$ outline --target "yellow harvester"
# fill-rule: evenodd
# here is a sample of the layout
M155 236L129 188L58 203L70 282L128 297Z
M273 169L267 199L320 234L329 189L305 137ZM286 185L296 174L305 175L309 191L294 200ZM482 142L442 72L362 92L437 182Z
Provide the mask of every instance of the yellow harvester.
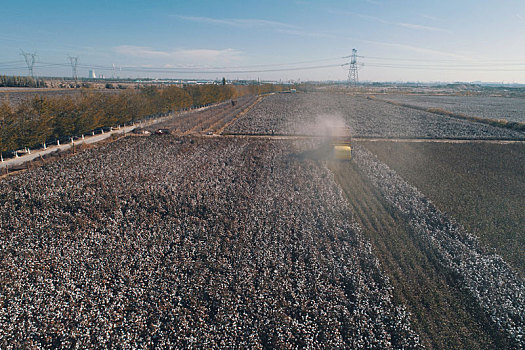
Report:
M333 150L333 159L347 161L351 160L351 141L350 132L349 128L345 127L335 127L330 129L330 140Z

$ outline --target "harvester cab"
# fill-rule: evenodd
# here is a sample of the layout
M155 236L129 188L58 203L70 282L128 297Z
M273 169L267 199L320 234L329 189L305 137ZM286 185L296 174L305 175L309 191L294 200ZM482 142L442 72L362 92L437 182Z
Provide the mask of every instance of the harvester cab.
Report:
M347 161L351 160L351 142L350 129L347 127L335 127L330 129L330 141L332 148L332 154L334 159L338 160Z

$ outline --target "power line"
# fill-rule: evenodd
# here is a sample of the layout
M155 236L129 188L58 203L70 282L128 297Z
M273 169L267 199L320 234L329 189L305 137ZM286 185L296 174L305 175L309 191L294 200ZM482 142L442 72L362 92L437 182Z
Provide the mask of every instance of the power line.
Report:
M383 64L377 64L371 63L366 65L369 67L384 68L403 69L426 70L438 70L461 71L499 71L518 72L525 71L525 68L521 69L515 69L491 67L469 67L439 66L410 65L405 65Z
M511 62L517 62L522 65L525 59L520 60L518 59L503 60L499 59L458 59L426 59L404 58L382 57L374 56L370 56L357 56L363 58L374 60L399 61L403 61L426 62L448 62L455 63L459 61L457 60L467 61L471 64L474 63L499 64L497 63L506 64L513 64ZM464 63L467 64L467 62Z
M269 67L276 67L295 66L299 64L313 63L318 62L340 60L346 57L333 57L331 58L327 58L286 63L257 65L235 66L216 66L208 67L204 66L200 67L155 67L125 66L119 67L123 70L162 72L174 72L181 73L187 71L192 73L196 71L211 71L211 73L218 72L216 73L228 72L231 70L239 70L246 68ZM79 67L88 68L93 68L114 71L114 66L82 64L78 64ZM39 62L39 65L46 66L65 66L61 63ZM264 70L253 70L253 72L266 71ZM294 69L299 67L290 67Z
M422 67L430 67L453 68L461 68L484 67L486 68L491 67L512 67L517 66L515 67L525 66L525 62L519 63L511 63L499 64L491 63L493 64L470 63L456 63L444 64L440 63L434 64L420 63L422 64L410 63L392 63L374 62L367 65L375 64L378 65L392 65L399 66Z
M236 66L167 67L144 67L131 65L118 67L119 71L140 73L189 74L237 74L294 71L321 69L349 65L349 83L358 84L358 69L363 63L358 64L358 58L366 59L372 61L366 66L377 68L424 70L476 71L499 71L520 72L525 70L525 62L513 60L489 61L478 60L467 62L459 60L434 59L392 58L376 56L360 56L354 48L352 55L299 61L286 63L282 63ZM73 74L73 78L78 79L77 67L107 71L112 71L115 76L117 65L79 64L78 57L69 57L70 64L37 61L37 55L33 53L27 53L22 51L25 61L10 61L0 62L0 69L8 71L12 71L24 68L20 65L25 62L30 75L33 76L33 67L49 68L53 67L60 68L71 67ZM339 63L314 65L307 65L311 63L330 61L336 61L351 58L348 62L343 64Z
M17 60L15 61L10 61L0 62L0 64L1 66L17 64L23 63L26 61L21 60Z
M207 73L212 74L219 74L224 73L228 74L251 73L275 72L284 71L290 71L307 70L327 68L332 67L337 67L341 64L330 64L328 65L305 66L301 67L279 68L274 69L252 70L196 70L192 71L184 70L154 70L154 71L146 69L128 69L122 66L122 70L134 72L146 72L169 73L180 73L203 74Z
M256 65L237 66L223 67L212 67L215 69L239 69L246 68L267 67L289 66L300 64L314 63L318 62L331 61L344 59L348 57L349 56L344 56L342 57L336 57L326 58L311 60L299 61L287 63L272 64Z
M25 68L28 68L24 66L22 67L14 67L2 68L3 71L19 71Z
M373 56L368 56L356 55L357 58L364 58L372 60L400 61L415 62L424 62L415 66L441 67L472 67L476 66L481 67L506 66L525 66L525 61L507 60L500 61L496 60L478 60L471 62L460 63L456 60L432 60L401 58L392 58ZM128 65L122 68L129 70L154 71L159 71L166 72L170 71L179 72L188 71L192 72L196 70L203 71L208 70L212 71L219 70L223 72L234 69L238 69L264 67L279 67L294 66L302 64L351 58L352 56L335 57L312 60L284 63L257 65L235 66L216 66L186 67L144 67ZM114 66L89 64L78 64L78 67L102 69L105 70L113 70ZM41 62L39 61L37 65L40 67L50 67L48 66L65 67L69 65L61 63ZM20 64L25 61L11 61L7 62L1 62L0 66L11 66ZM436 61L436 65L431 63ZM429 64L424 63L429 61ZM386 64L384 63L376 63L379 64Z
M119 68L121 71L134 72L166 73L191 73L195 74L210 73L210 74L217 73L249 73L270 72L296 70L302 70L317 69L340 66L342 64L338 63L336 64L291 67L285 68L266 69L248 70L241 69L231 70L221 70L214 68L205 68L201 67L191 68L175 68L151 67L123 66ZM79 65L79 67L90 68L95 68L101 70L113 70L113 66L89 65ZM67 66L66 64L56 63L49 63L43 62L38 66L45 67L63 67Z

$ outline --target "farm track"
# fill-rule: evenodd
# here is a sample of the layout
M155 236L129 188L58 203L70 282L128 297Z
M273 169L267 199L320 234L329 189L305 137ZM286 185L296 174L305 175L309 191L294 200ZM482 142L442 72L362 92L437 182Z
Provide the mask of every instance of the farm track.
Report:
M207 109L203 111L186 113L186 114L174 117L167 121L150 126L148 130L152 132L162 128L169 129L172 134L181 136L189 135L213 133L217 133L224 129L225 125L229 125L232 120L236 120L236 117L247 109L254 105L256 101L255 97L252 96L248 97L243 97L238 99L234 107L229 102L225 102L213 107Z
M392 283L394 298L397 303L405 304L412 315L413 326L420 335L425 346L434 349L466 348L487 349L506 347L501 343L501 338L493 335L498 333L492 328L489 321L474 301L454 284L453 279L439 264L435 255L428 249L427 244L414 234L405 218L394 208L386 203L381 195L359 171L355 163L329 162L328 167L334 174L336 182L340 185L344 192L357 221L363 229L363 233L371 240L374 252L380 261L382 269Z
M501 139L454 139L432 138L392 138L384 137L386 138L368 137L353 137L351 141L360 142L398 142L403 143L407 142L420 143L424 142L443 143L453 143L457 144L472 143L504 144L525 144L525 140L519 139L515 140ZM274 134L233 133L225 133L220 135L221 137L231 137L265 139L297 140L306 139L321 139L325 136L308 135ZM216 137L219 135L212 135Z
M226 123L222 125L222 127L216 132L219 134L223 134L225 129L235 122L243 116L259 103L264 98L260 95L250 106L245 109L235 117Z
M212 110L210 112L210 118L199 118L196 125L191 128L190 130L186 131L183 135L198 133L202 133L213 132L218 129L223 125L228 122L236 115L237 115L242 108L251 101L251 99L238 104L232 108L229 108L229 105L224 107L216 113Z

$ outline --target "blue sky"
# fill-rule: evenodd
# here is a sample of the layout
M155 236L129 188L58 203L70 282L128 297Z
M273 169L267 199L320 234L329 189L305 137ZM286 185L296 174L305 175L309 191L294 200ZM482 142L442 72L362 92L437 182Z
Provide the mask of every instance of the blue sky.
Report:
M212 78L225 76L230 79L317 80L345 80L348 73L341 65L354 47L358 50L361 80L380 81L497 81L525 83L525 0L458 0L452 1L404 0L309 1L305 0L257 1L168 1L164 0L128 1L16 1L0 0L0 74L27 74L20 51L38 53L35 75L72 75L66 57L79 56L79 76L86 76L90 68L107 76L118 75L124 77Z

